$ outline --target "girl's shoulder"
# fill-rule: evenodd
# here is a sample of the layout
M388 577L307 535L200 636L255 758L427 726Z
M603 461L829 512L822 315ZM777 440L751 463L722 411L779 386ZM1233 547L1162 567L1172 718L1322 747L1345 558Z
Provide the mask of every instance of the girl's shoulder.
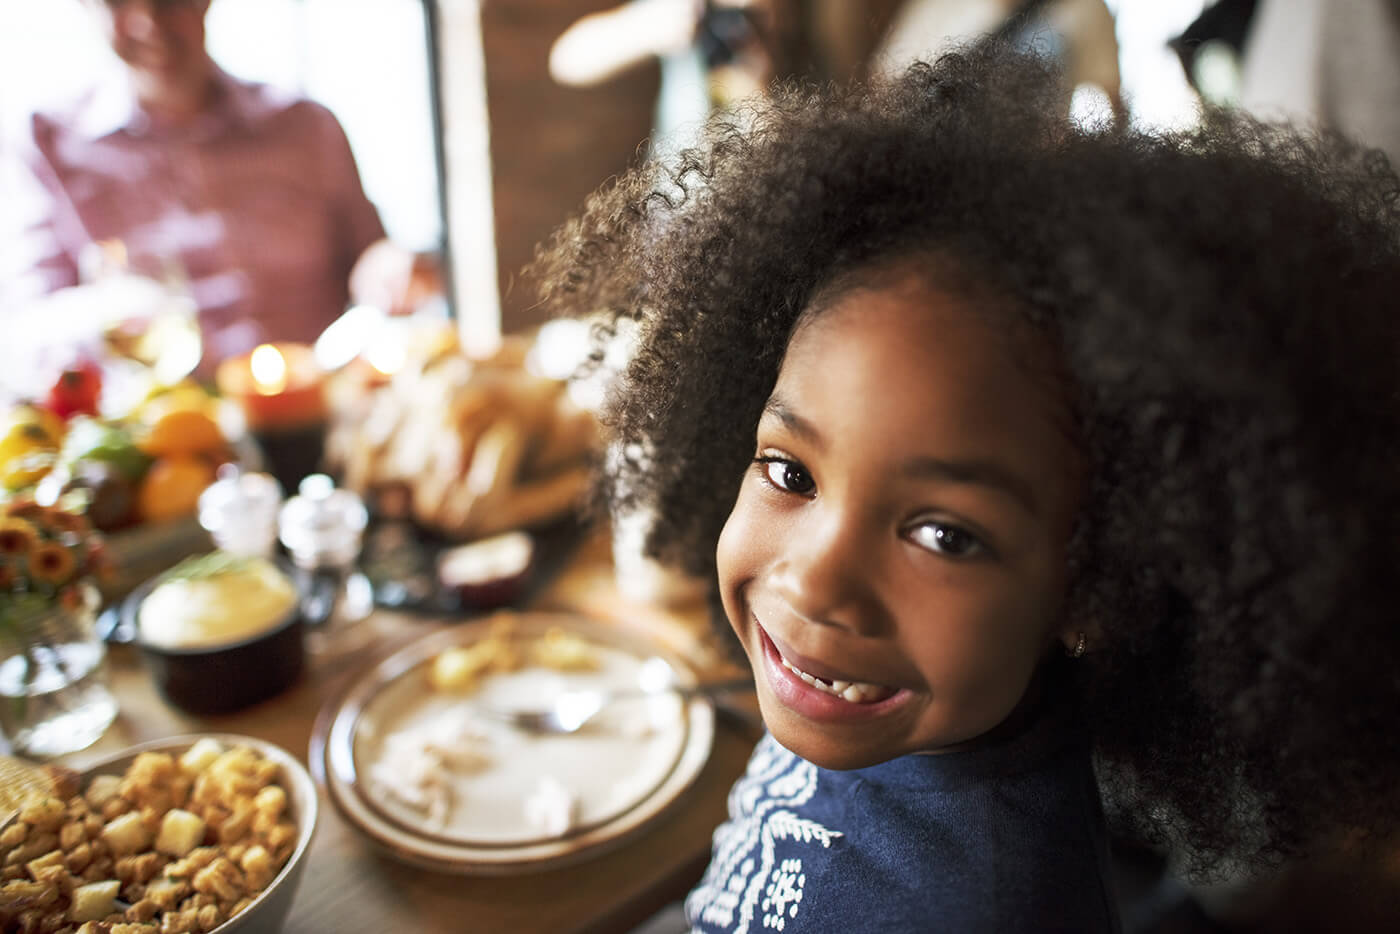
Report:
M1045 925L1087 931L1118 929L1108 878L1106 838L1083 745L1011 743L1010 749L1030 750L1038 762L1027 767L1010 767L1005 747L943 756L907 756L866 769L833 772L807 763L766 737L755 750L747 775L734 786L730 820L718 831L711 869L686 904L696 930L725 931L747 911L785 919L791 930L913 930L931 922L957 930L1035 930Z

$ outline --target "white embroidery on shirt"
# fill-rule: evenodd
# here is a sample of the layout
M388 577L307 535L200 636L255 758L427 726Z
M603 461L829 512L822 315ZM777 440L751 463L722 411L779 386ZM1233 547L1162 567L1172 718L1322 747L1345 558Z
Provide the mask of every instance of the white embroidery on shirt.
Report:
M817 788L817 768L780 746L771 736L764 736L752 755L745 776L732 788L729 800L730 818L715 831L712 861L700 885L686 899L686 915L733 934L748 934L756 915L765 929L781 931L796 914L807 882L800 858L785 858L775 873L775 845L780 839L819 844L824 848L843 835L794 812L812 798Z
M763 923L765 927L782 931L785 926L787 917L796 917L799 904L802 900L806 877L801 871L802 864L800 859L785 859L766 890L762 905L764 912Z

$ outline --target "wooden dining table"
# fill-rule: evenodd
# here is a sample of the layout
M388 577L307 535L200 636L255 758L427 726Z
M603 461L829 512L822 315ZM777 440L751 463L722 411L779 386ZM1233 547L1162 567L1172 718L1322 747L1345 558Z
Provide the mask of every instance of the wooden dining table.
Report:
M712 752L693 784L650 822L593 856L561 868L504 875L476 875L466 866L457 871L434 871L401 862L380 849L341 815L322 785L319 790L319 817L301 880L283 929L288 934L358 934L362 932L627 932L685 894L699 878L708 859L713 830L724 819L727 791L743 769L760 730L752 695L741 692L718 706ZM202 717L185 714L162 699L131 646L113 645L109 653L110 681L121 708L117 719L97 744L61 760L77 768L133 744L177 735L216 732L246 735L273 742L307 764L315 730L356 675L394 649L440 628L460 624L468 615L435 616L378 609L364 624L371 633L364 646L347 654L311 654L300 682L277 697L230 715ZM521 609L572 612L655 639L689 662L702 680L728 680L743 672L711 632L702 603L671 606L625 597L617 586L605 531L587 535Z

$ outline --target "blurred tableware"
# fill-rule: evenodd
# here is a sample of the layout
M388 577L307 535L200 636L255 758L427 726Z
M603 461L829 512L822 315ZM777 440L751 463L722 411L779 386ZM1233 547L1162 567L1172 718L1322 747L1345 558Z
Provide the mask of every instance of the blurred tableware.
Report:
M6 340L0 343L0 395L34 397L42 393L46 380L77 348L102 357L113 392L104 393L104 409L109 399L119 406L123 404L122 384L133 382L135 372L171 385L193 372L203 356L202 340L193 304L186 293L168 283L144 275L123 273L108 276L89 283L63 288L20 305L6 316Z
M752 690L755 685L752 678L679 687L667 684L647 685L644 671L642 684L634 687L572 690L560 693L547 705L535 707L501 707L482 705L478 708L489 716L524 732L543 736L574 733L584 728L613 704L670 693L684 699L698 696L711 697L730 691Z
M35 757L55 756L86 747L101 736L116 715L116 703L107 688L106 647L94 626L100 598L95 581L101 566L102 538L82 515L20 497L8 502L0 512L0 725L16 751Z
M324 710L313 733L311 764L336 805L349 822L397 859L441 871L492 876L542 870L588 859L622 842L678 802L708 760L714 734L714 707L704 696L683 700L674 694L646 697L615 719L569 736L532 737L495 722L475 708L480 704L520 705L573 689L635 684L648 659L660 658L677 686L694 686L696 674L685 662L647 638L567 614L509 614L436 631L391 654L353 679L344 697ZM594 654L596 668L567 670L534 663L483 677L475 689L465 694L433 688L428 676L443 653L475 651L509 624L511 640L524 652L556 639ZM426 779L442 783L437 800L417 801L413 762L422 759Z
M373 633L362 625L374 607L370 583L356 567L369 514L360 497L349 490L337 489L329 476L315 473L303 479L296 494L282 505L278 518L279 537L296 566L303 593L303 614L312 628L312 651L344 651L358 647Z
M322 459L327 427L326 373L318 363L310 346L296 343L261 344L248 354L227 359L219 365L215 378L219 391L239 405L246 427L261 449L268 470L285 489L295 489L302 478L318 470Z
M245 414L248 429L256 433L291 430L324 421L326 414L324 396L325 372L317 362L310 346L293 343L261 344L248 354L225 360L218 368L216 382L222 394L238 402Z
M103 332L104 343L116 355L135 361L149 368L159 382L169 385L179 382L195 370L202 359L203 347L196 307L188 295L167 291L159 305L145 316L130 318L110 324Z
M278 515L282 501L282 488L275 478L266 473L241 471L236 465L226 465L219 470L218 479L201 494L198 504L200 524L209 532L219 549L231 554L268 557L273 554L278 538Z
M440 585L455 596L465 608L492 609L513 603L523 595L535 557L535 542L531 535L522 531L513 531L446 549L438 555L437 569Z
M305 868L306 856L318 820L318 799L315 785L305 767L294 757L276 745L253 737L230 734L214 733L210 734L179 736L142 743L89 764L82 774L83 788L98 775L122 775L142 752L164 752L178 757L200 740L212 739L226 748L245 746L278 766L277 783L286 791L288 811L297 828L296 841L290 857L270 883L238 914L211 930L209 934L233 934L237 932L269 932L279 930L289 911Z
M230 713L281 693L298 679L304 666L304 618L295 593L287 609L277 615L268 625L249 634L222 642L191 645L158 644L143 636L141 615L149 597L161 585L173 581L170 571L139 586L123 602L120 622L108 639L136 645L160 693L172 704L188 712L201 715ZM172 571L177 577L187 565L177 565ZM236 601L229 605L230 612L238 612ZM230 587L230 595L237 592L237 587Z
M107 687L106 646L95 630L95 619L100 600L96 587L86 581L75 588L74 599L25 607L8 606L0 612L4 635L3 660L0 664L0 726L15 752L41 758L57 756L90 746L104 733L117 714L117 704Z

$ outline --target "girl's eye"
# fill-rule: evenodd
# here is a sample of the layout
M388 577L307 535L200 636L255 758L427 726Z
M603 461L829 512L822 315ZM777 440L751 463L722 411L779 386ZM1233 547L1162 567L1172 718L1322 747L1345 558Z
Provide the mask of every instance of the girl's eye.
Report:
M800 464L787 459L775 457L761 457L756 460L761 465L765 476L770 483L781 490L804 496L809 495L815 490L815 484L812 478Z
M985 552L985 547L979 539L971 533L957 526L941 522L927 521L916 525L911 534L912 540L917 544L933 552L951 557L974 557Z

